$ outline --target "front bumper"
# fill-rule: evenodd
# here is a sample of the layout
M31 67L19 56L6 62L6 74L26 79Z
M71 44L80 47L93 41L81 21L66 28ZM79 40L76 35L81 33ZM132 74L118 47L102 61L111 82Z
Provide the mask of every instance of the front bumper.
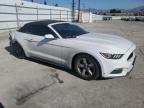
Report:
M125 54L121 59L117 60L111 60L105 59L101 60L103 61L103 68L102 77L109 78L118 77L125 76L130 73L134 66L136 60L136 56L134 52L134 51L136 47L134 44ZM133 54L132 55L132 56L129 55Z

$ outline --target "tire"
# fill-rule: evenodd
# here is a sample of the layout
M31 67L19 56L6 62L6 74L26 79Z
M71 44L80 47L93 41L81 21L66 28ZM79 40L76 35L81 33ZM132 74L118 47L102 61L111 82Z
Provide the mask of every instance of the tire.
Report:
M83 55L77 55L74 60L74 64L73 64L75 72L76 72L79 77L85 80L91 80L100 78L100 71L98 63L94 58L89 55L85 54Z
M11 50L12 54L16 57L20 59L24 59L25 58L25 54L23 48L16 42L14 43L10 42Z

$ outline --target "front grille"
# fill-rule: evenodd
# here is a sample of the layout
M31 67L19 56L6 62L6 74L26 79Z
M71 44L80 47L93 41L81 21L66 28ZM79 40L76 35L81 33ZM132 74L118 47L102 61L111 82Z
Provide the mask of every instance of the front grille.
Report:
M129 56L127 60L130 60L133 56L133 51Z

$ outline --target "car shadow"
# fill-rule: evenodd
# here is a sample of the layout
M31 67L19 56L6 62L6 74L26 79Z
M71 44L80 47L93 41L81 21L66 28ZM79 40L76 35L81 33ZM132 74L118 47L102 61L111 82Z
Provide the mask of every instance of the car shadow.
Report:
M6 48L5 46L5 50L8 52L10 52L8 53L16 57L14 54L14 51L13 51L11 46L7 46Z
M72 70L65 67L60 66L52 64L52 63L47 62L35 59L31 58L25 58L25 60L26 60L37 63L43 65L53 68L64 71L65 72L74 76L78 78L79 78L81 77L77 77L79 76ZM14 52L12 48L10 47L12 46L9 46L5 47L5 50L8 52L10 52L8 53L15 57L17 58L14 54ZM102 77L96 80L108 80L113 78L102 78Z
M52 68L54 68L60 70L61 70L75 76L76 77L78 77L73 71L65 67L55 65L51 63L39 60L31 58L25 58L25 60L26 60L37 63L43 65L48 66ZM9 51L9 55L10 54L15 57L16 57L14 54L14 52L11 47L12 46L8 46L6 47L5 48L5 49L8 53Z

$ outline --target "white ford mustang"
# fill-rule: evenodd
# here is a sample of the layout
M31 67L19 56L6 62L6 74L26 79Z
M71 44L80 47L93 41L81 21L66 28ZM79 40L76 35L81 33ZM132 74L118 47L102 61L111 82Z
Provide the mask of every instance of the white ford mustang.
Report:
M100 77L111 77L109 78L115 77L124 76L128 74L132 69L133 68L136 56L134 52L134 51L136 47L133 43L121 37L116 36L112 35L97 33L91 33L86 31L80 27L74 24L68 22L64 22L51 20L46 20L42 21L32 22L24 25L23 27L16 31L10 33L10 44L14 50L14 54L19 58L29 57L47 61L54 64L64 66L74 70L77 74L80 77L86 80L96 79Z

